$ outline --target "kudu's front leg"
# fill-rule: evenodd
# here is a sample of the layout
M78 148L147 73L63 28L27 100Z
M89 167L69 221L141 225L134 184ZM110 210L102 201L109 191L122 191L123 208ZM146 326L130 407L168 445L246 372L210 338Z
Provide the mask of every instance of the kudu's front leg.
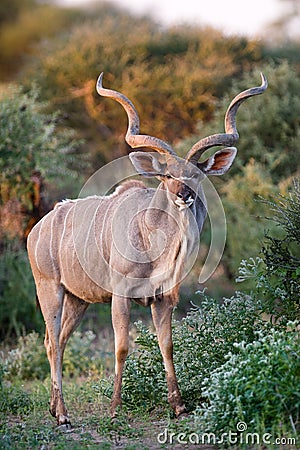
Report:
M170 405L173 409L177 417L181 414L185 412L185 407L182 400L177 381L173 361L173 352L172 329L171 324L172 318L173 306L166 295L162 300L158 300L150 306L151 307L153 322L155 326L157 334L159 346L162 354L166 375L168 390L168 398Z
M113 419L116 415L117 406L121 406L121 395L122 375L125 362L128 353L129 339L130 308L130 300L124 297L119 297L113 294L112 301L112 322L114 331L115 345L115 369L114 390L111 405L110 412Z

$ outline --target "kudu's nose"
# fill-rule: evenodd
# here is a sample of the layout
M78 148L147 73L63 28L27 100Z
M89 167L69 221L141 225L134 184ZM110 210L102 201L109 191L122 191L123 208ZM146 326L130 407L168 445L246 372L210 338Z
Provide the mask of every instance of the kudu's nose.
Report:
M178 198L181 199L185 202L191 198L191 194L189 190L183 190L185 191L178 192L177 195Z
M186 188L181 190L175 195L177 195L177 199L175 202L175 203L179 208L179 210L182 210L187 208L191 206L194 202L194 200L189 189Z

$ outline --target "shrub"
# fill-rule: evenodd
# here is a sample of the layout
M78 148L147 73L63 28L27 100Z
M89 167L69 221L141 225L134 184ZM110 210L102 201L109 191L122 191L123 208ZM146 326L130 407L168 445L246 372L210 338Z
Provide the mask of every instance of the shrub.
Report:
M103 362L102 358L97 356L93 343L95 341L96 335L91 331L87 331L83 333L75 331L70 338L65 351L63 363L63 369L64 375L69 377L84 376L91 374L99 376L103 375Z
M228 175L223 178L214 182L222 194L228 225L227 241L223 259L230 276L234 277L242 259L256 255L260 249L259 240L263 239L265 224L262 220L262 204L257 201L259 196L266 198L275 193L281 192L291 177L299 176L299 168L300 148L299 144L300 128L299 116L300 112L300 98L298 94L300 86L300 81L296 67L286 61L282 61L277 64L272 63L259 67L267 77L269 85L267 90L264 94L246 102L240 107L237 116L240 138L238 144L238 154ZM224 114L231 98L246 87L255 86L261 78L257 68L252 71L247 70L241 80L236 81L231 90L215 108L215 113L211 121L201 124L201 137L211 134L223 129ZM195 136L179 144L183 148L188 147L190 142L196 142L197 137Z
M2 365L3 369L4 379L13 380L17 379L26 380L38 379L43 380L49 376L50 372L49 365L42 339L35 331L26 336L18 338L18 345L5 356L3 351L0 360L0 366ZM84 333L74 332L70 339L65 351L64 364L64 375L67 377L82 376L87 376L92 373L98 376L103 373L103 363L101 358L95 356L95 352L92 346L95 336L90 330Z
M236 343L243 342L252 342L255 338L257 329L267 333L270 325L262 321L258 313L259 305L254 302L250 296L237 292L234 297L227 299L221 304L215 300L205 296L200 306L194 306L184 319L173 322L174 362L179 384L185 404L190 410L194 408L200 403L202 396L202 383L211 371L224 363L229 352L236 353ZM165 376L162 360L155 334L139 321L136 325L138 336L136 340L137 348L127 359L124 372L122 393L124 405L131 409L141 407L150 409L167 404L167 394ZM98 388L104 394L110 394L112 390L107 381L105 383L101 382Z
M0 337L5 338L13 336L18 336L34 329L38 330L42 330L42 320L41 315L37 309L35 303L35 288L26 251L19 248L7 248L5 252L0 255Z
M268 202L270 208L274 215L272 219L278 226L281 232L280 238L267 233L264 245L262 249L263 257L266 268L266 278L268 282L266 289L265 297L267 301L266 304L269 310L278 316L284 316L289 319L293 320L300 317L300 178L294 184L294 189L287 196L278 196L274 202Z
M229 352L236 352L235 344L242 342L252 342L256 337L257 330L267 334L269 329L270 325L262 320L260 314L260 304L250 296L236 291L234 296L228 299L223 299L222 303L205 296L200 306L195 306L181 322L177 322L174 331L174 351L175 367L184 400L189 409L194 409L203 398L201 386L203 379L209 375L213 370L224 363Z
M227 220L228 233L226 243L226 248L223 259L224 263L234 277L235 276L242 260L250 257L259 253L261 246L261 242L264 236L264 231L266 224L264 205L258 201L259 197L270 198L271 195L278 192L278 187L273 184L271 178L263 165L252 159L242 167L240 173L234 174L231 177L222 188L222 197Z
M6 357L1 354L1 358L3 362L4 372L4 377L10 380L19 379L23 380L38 379L42 380L46 378L49 373L49 366L44 346L42 340L36 332L32 332L26 336L18 338L18 344L16 348L9 351Z
M242 421L248 425L247 431L263 433L267 432L280 434L289 433L296 433L296 425L299 421L300 399L298 390L300 374L300 336L294 324L290 324L290 331L271 329L268 335L260 331L256 332L256 341L248 343L242 342L234 344L235 351L228 354L226 362L212 371L202 384L202 395L208 399L207 404L197 410L198 427L203 430L209 431L219 436L223 433L236 432L238 423Z
M0 418L2 418L1 415L7 414L22 415L22 416L30 414L34 407L34 403L30 394L24 391L21 387L17 386L6 387L2 386L0 389L0 409L1 413Z
M263 257L251 258L242 262L237 281L242 281L254 279L256 284L256 296L263 299L262 305L263 311L274 316L282 321L295 320L300 318L300 200L300 180L295 180L293 190L285 196L282 195L275 197L274 201L265 201L273 215L270 220L278 226L275 230L266 232L261 253Z
M133 353L129 355L126 361L123 377L122 394L124 405L130 409L141 408L150 410L157 406L167 404L167 391L163 363L156 335L140 321L135 324L137 328L137 337L135 342L137 346Z
M58 126L59 118L57 112L50 115L44 113L46 105L38 100L38 90L34 86L26 93L19 87L11 85L0 91L0 204L5 203L12 198L18 199L24 208L29 210L33 208L31 197L34 195L34 183L32 178L36 173L40 173L42 179L47 181L52 180L57 184L62 185L68 177L78 178L78 172L86 165L84 156L79 158L77 151L81 142L75 139L75 134L73 130L60 128Z

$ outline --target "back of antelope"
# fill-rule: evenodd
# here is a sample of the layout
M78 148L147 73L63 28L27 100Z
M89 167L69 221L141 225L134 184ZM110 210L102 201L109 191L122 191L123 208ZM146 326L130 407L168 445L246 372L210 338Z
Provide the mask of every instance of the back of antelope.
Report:
M171 327L172 312L179 299L179 289L187 259L197 245L206 214L206 202L201 186L201 180L207 175L221 175L229 169L236 155L235 144L239 138L236 127L235 118L238 107L247 98L264 92L268 83L262 74L262 86L249 89L236 96L229 106L225 116L225 133L213 135L202 139L193 146L184 159L179 158L169 144L154 137L139 134L139 118L134 105L122 93L102 88L102 73L97 81L97 90L100 95L111 98L120 103L126 111L129 123L125 141L133 148L143 148L147 150L132 152L129 157L137 173L145 177L155 177L161 181L157 189L149 188L141 181L128 181L120 185L113 194L106 196L96 196L61 202L33 228L28 238L28 252L40 304L46 326L45 345L51 369L51 388L50 411L60 425L70 423L62 392L62 364L65 347L72 332L80 322L89 304L111 302L112 319L115 341L115 374L114 391L111 403L111 415L115 416L117 407L121 405L121 391L122 373L128 350L128 334L131 302L135 301L145 306L150 305L165 368L169 402L177 417L186 411L177 383L173 362L173 350ZM203 152L212 146L226 146L203 161L199 161Z

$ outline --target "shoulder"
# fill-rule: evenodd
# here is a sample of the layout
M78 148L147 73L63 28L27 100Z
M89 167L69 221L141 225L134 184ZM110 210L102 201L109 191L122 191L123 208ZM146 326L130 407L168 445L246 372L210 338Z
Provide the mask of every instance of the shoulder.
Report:
M115 192L113 193L119 195L131 189L147 189L147 187L142 181L136 180L130 180L126 181L116 188Z

